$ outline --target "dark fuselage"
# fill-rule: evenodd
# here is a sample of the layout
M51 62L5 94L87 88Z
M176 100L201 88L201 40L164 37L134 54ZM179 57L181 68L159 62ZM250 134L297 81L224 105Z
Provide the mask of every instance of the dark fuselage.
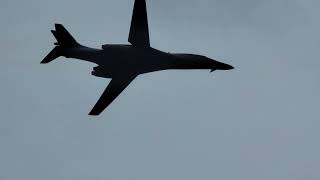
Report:
M100 77L111 78L123 75L124 74L135 74L137 75L157 71L171 69L195 69L226 70L234 68L229 65L213 60L204 56L189 54L176 54L166 53L150 47L148 48L141 48L128 45L103 45L101 49L97 49L85 47L84 46L65 49L63 55L68 58L74 58L92 62L98 65L92 72L92 75Z
M93 68L92 75L105 78L111 78L111 80L99 99L90 112L89 115L98 115L116 99L121 93L138 75L151 72L170 69L208 69L212 71L217 70L226 70L233 69L233 67L227 64L225 64L203 56L191 54L180 54L166 53L153 48L150 45L149 30L147 12L146 0L134 0L134 5L128 40L131 45L103 45L101 49L90 48L83 46L76 41L70 33L66 30L62 24L55 24L55 29L51 31L57 41L54 44L56 45L41 62L42 64L46 64L61 56L88 61L99 65Z

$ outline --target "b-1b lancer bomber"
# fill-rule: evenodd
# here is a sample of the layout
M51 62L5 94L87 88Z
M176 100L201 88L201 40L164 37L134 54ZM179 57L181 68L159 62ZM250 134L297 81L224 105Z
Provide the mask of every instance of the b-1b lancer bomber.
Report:
M99 115L106 107L110 105L113 101L138 75L156 71L174 69L208 69L212 71L217 70L230 70L234 68L230 65L216 61L205 56L190 54L182 54L168 53L155 49L150 46L148 25L146 4L145 0L135 0L131 24L128 41L131 44L125 45L112 44L102 45L102 49L89 48L79 44L61 24L55 24L55 30L51 30L57 41L54 48L40 63L48 63L61 56L68 58L73 58L91 62L96 64L99 66L94 67L91 74L98 77L111 78L110 82L100 98L88 115Z

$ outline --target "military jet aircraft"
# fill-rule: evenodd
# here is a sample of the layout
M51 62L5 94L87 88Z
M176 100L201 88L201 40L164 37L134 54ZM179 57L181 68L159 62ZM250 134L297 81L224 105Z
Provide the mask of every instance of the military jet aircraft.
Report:
M168 53L155 49L150 46L146 3L145 0L135 0L131 24L128 41L132 44L110 44L102 45L102 49L89 48L79 44L61 24L55 24L55 30L51 30L57 41L54 48L40 63L48 63L61 56L68 58L73 58L91 62L96 64L99 66L94 67L91 74L98 77L111 78L111 80L104 92L89 114L95 116L100 114L106 107L110 105L113 101L138 75L156 71L172 69L208 69L212 71L217 70L229 70L234 68L232 66L209 58L204 56L191 54L180 54Z

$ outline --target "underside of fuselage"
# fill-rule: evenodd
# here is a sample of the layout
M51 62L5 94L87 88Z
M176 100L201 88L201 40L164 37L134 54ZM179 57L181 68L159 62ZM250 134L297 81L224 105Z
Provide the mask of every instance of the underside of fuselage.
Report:
M99 65L92 70L92 75L100 77L111 78L117 76L119 76L124 73L137 74L137 75L156 71L172 69L193 69L226 70L234 68L229 65L216 61L206 57L192 54L175 54L167 53L151 48L137 48L130 45L104 45L102 49L94 49L85 47L77 48L73 48L66 51L66 57L74 58L92 62Z

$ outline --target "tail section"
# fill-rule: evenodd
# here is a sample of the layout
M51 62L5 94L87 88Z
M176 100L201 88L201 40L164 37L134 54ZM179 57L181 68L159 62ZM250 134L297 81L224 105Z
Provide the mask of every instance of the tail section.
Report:
M45 64L50 62L59 57L62 55L61 50L62 52L61 47L57 46L41 61L41 64Z
M56 43L53 43L57 46L40 62L43 63L48 63L59 57L63 55L63 49L67 48L71 48L81 46L72 36L61 24L55 24L55 30L51 30L52 34L54 35L57 41Z
M79 44L65 28L60 24L55 24L55 26L56 30L51 30L51 31L57 40L58 41L54 44L63 47L71 47L80 46Z

